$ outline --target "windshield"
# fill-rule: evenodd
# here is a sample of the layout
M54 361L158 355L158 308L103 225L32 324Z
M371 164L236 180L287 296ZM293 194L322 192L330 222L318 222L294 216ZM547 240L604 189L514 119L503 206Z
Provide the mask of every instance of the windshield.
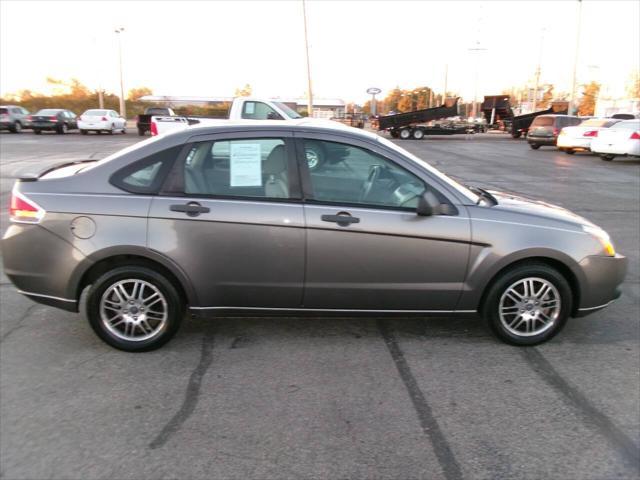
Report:
M433 167L425 161L414 155L383 137L377 137L379 142L386 146L418 163L425 168L432 174L454 189L475 204L476 204L480 201L480 197L463 185L457 182L435 168Z
M302 118L302 116L282 102L272 102L276 105L291 119L295 119Z
M84 115L82 116L103 116L107 114L107 110L88 110L82 114Z

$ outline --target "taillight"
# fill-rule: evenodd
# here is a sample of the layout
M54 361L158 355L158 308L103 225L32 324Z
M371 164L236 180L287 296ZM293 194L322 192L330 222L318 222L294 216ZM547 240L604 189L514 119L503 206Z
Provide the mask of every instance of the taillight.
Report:
M27 118L28 121L32 121L32 115L28 115Z
M52 121L57 121L57 116L51 116L50 119Z
M104 117L104 116L100 119L103 121L107 121L107 117Z
M155 121L152 121L150 127L150 131L152 136L154 136L158 135L158 133L157 126Z
M560 130L556 128L554 128L553 131L553 135L557 136L558 135L559 135Z
M585 137L597 137L598 135L598 131L596 130L592 130L594 131L587 131L582 135Z
M9 211L10 215L10 219L12 222L25 223L39 223L47 212L14 188L11 195Z
M630 137L630 139L633 139L640 140L640 133L639 131L634 131Z

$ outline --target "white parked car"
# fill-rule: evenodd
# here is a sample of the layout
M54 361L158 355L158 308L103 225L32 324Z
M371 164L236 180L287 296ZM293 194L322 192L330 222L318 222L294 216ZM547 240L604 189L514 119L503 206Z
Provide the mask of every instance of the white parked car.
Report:
M617 156L627 156L640 157L640 120L626 120L618 123L614 126L600 133L592 142L591 147L591 151L599 155L603 160L610 161Z
M99 133L105 132L111 134L117 132L126 133L126 120L113 110L99 109L91 109L86 111L77 118L78 127L82 134L87 134L90 130Z
M563 127L557 139L557 148L562 151L568 154L573 154L577 151L589 151L593 140L598 137L601 131L609 128L620 122L620 119L604 118L593 118L584 121L578 125L574 126Z

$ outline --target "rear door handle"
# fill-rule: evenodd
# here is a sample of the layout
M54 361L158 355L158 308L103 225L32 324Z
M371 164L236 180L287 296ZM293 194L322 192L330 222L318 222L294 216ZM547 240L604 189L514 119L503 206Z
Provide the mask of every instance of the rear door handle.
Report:
M193 217L200 215L202 213L210 213L210 208L201 206L198 202L190 202L186 204L180 204L170 205L170 211L186 213L188 216Z
M335 215L322 215L320 220L327 222L331 222L336 223L341 226L347 226L353 223L359 223L360 219L356 217L351 216L348 212L340 212Z

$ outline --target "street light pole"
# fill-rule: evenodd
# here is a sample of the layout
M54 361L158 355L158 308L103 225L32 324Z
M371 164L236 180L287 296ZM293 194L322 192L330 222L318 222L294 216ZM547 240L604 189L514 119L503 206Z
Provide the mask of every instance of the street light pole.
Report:
M308 41L307 25L306 8L306 4L305 0L302 0L303 11L304 29L305 42L306 58L307 71L308 89L308 116L311 117L313 116L313 103L312 88L310 68L309 50Z
M575 98L576 82L577 66L579 54L579 50L581 31L582 9L582 0L578 0L578 11L577 28L576 43L574 61L571 92L568 111L568 114L571 115L574 113L574 106Z
M122 48L121 35L124 30L124 27L119 27L114 30L117 35L118 41L119 64L120 82L120 100L119 104L120 110L120 115L126 119L126 110L124 94L123 78L122 57Z
M446 103L447 93L448 73L448 64L445 64L445 70L444 83L443 102L441 103L445 104Z
M541 64L542 58L544 37L544 33L545 29L543 27L541 30L540 46L538 63L536 71L536 75L533 101L532 112L535 112L536 110L538 95L539 83L541 71Z
M477 101L478 79L478 54L475 57L475 64L474 87L474 96L472 110L472 117L475 119L477 116ZM475 47L467 49L471 52L475 52L477 54L482 51L486 51L488 49L480 47L480 43L478 40Z

